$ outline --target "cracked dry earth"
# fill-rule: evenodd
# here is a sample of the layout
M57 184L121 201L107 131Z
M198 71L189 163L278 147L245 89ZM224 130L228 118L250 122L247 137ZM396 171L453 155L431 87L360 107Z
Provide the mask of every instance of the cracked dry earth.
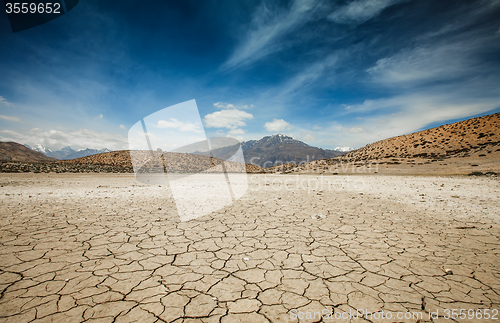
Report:
M423 313L420 322L453 322L443 317L446 309L500 309L499 180L486 178L446 177L329 176L332 183L325 185L324 178L316 176L251 175L249 190L239 201L215 213L185 222L179 222L168 188L139 184L131 175L99 174L1 174L0 181L0 322L285 322L340 321L317 313L342 313L362 309L370 312ZM379 320L366 316L339 320L343 322L416 322L420 318ZM489 320L467 317L459 322L476 322ZM428 313L437 311L440 317L429 319Z

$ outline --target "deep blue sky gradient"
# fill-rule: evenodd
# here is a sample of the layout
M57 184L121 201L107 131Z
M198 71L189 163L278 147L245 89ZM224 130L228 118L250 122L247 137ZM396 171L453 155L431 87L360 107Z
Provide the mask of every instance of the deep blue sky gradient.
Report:
M62 17L35 28L12 34L5 12L0 15L0 141L12 140L32 145L39 143L55 150L61 147L127 149L127 129L142 118L163 108L192 99L196 101L208 135L233 136L241 140L256 139L279 132L322 148L342 146L360 147L373 141L471 117L500 111L500 1L432 1L378 0L330 1L313 0L299 1L110 1L82 0L75 8ZM223 116L215 124L210 116Z

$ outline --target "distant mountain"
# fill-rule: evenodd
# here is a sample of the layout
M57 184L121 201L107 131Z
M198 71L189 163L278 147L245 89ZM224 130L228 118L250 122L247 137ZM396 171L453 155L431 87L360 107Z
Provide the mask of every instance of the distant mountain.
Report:
M51 150L47 148L40 144L37 145L33 147L29 147L31 146L25 144L24 146L33 150L41 153L47 156L51 154L52 152ZM51 155L50 157L52 157Z
M46 156L63 160L72 159L89 156L91 155L103 153L110 152L110 150L106 148L100 149L92 149L88 148L80 150L75 150L68 146L56 151L53 151L39 144L33 147L25 144L25 146L33 150L41 153Z
M15 142L0 142L0 160L9 161L37 162L44 162L53 161L56 159L47 156L42 153Z
M246 163L256 165L262 167L269 167L280 164L292 162L298 164L320 159L331 158L342 155L343 152L318 148L310 146L303 142L296 140L291 137L281 134L275 134L277 135L267 136L259 140L253 140L242 142L241 145ZM213 150L213 154L219 158L228 159L235 151L234 145ZM197 152L197 154L208 154L205 152Z

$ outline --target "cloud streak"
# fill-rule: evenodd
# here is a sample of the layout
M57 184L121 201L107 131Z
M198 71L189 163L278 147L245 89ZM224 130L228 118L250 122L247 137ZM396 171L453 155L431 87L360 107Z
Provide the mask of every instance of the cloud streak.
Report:
M14 116L0 115L0 119L8 121L17 122L21 122L23 121L19 118Z
M254 15L250 32L246 35L243 42L238 46L230 57L223 65L223 69L229 69L243 65L249 64L270 54L280 49L280 45L277 44L277 40L290 33L310 19L317 2L316 0L295 0L288 11L284 12L278 8L269 9L269 5L265 0Z
M401 1L402 0L355 0L337 9L331 13L328 17L331 20L337 23L346 24L360 24L378 15L385 9Z
M11 106L15 105L14 104L8 101L2 96L0 96L0 105Z
M189 122L183 122L178 120L174 118L169 119L171 120L159 120L155 126L154 124L154 127L162 129L176 129L182 132L191 132L202 133L201 125L196 124Z
M10 130L0 130L0 141L14 141L22 144L26 144L33 146L40 144L52 150L57 150L63 147L70 146L77 149L92 148L98 149L107 148L112 150L127 149L128 145L127 139L122 135L114 133L98 132L88 129L82 129L66 132L55 130L43 130L38 128L34 128L27 131L22 132Z

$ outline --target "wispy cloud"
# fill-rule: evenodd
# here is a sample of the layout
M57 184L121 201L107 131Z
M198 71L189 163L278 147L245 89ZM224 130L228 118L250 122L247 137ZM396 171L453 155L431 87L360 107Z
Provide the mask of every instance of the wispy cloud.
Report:
M0 119L8 121L18 122L22 122L23 121L19 118L14 116L0 115Z
M11 106L15 105L14 104L10 102L2 96L0 96L0 105Z
M342 127L341 130L343 132L351 134L356 134L366 132L366 130L362 127Z
M336 65L338 61L338 57L336 54L332 54L306 67L301 71L287 81L287 82L280 86L281 90L277 92L281 95L286 95L291 94L299 89L303 89L308 86L312 84L323 76L328 71Z
M56 150L66 146L70 146L77 149L90 148L97 148L99 149L106 148L114 150L123 149L127 149L128 145L127 140L124 136L115 133L99 132L87 129L80 129L68 132L53 130L43 130L39 128L34 128L30 130L21 132L10 130L0 130L0 141L12 141L33 146L40 144L53 150Z
M298 138L299 138L299 140L306 142L312 142L317 140L315 136L309 131L305 131L301 132Z
M215 107L219 109L247 109L255 107L252 105L237 105L229 103L221 102L216 102L215 104L214 102L214 107Z
M236 129L230 129L232 130L228 131L228 135L241 135L245 134L245 131L244 130L239 128L234 128Z
M380 59L372 68L368 69L368 73L374 78L375 82L381 82L388 85L405 86L409 86L439 81L448 81L472 74L477 75L491 72L487 65L483 64L479 56L481 49L485 48L484 44L487 42L496 42L500 43L500 37L491 36L483 39L479 38L463 40L458 40L454 42L439 44L422 45L415 48L405 49L390 57Z
M264 1L263 3L255 13L249 33L245 36L243 41L236 49L227 61L223 65L223 69L233 68L237 66L248 64L264 57L280 49L280 45L276 41L291 32L301 25L309 20L317 2L316 0L294 0L289 10L285 11L280 8L270 8L268 2Z
M355 0L337 9L331 13L328 17L331 20L337 23L348 24L359 24L364 22L378 15L385 9L391 6L396 3L401 2L401 0Z
M203 132L201 125L195 124L191 122L183 122L178 120L174 118L169 119L171 120L159 120L155 126L154 124L154 127L162 129L176 129L182 132L194 132L199 133Z

